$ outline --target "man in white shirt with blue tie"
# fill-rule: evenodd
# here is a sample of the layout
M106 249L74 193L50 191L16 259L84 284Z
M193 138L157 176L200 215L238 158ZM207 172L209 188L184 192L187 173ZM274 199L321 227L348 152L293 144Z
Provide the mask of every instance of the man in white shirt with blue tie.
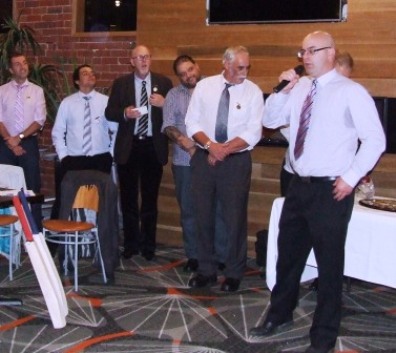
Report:
M91 66L85 64L76 68L73 73L73 82L78 91L65 98L60 105L52 131L52 139L59 159L61 164L58 179L59 186L67 171L74 170L95 170L110 174L113 160L111 153L117 127L116 123L108 122L105 117L104 112L109 98L95 90L96 82L96 76ZM58 193L52 214L52 218L56 218L60 200L59 191ZM84 138L84 126L89 123L89 143ZM84 119L88 114L88 121ZM88 143L88 147L84 147Z

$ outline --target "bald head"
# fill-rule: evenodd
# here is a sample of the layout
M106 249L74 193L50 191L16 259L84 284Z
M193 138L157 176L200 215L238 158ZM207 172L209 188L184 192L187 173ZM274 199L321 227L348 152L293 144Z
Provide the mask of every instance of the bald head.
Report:
M326 32L320 31L316 31L307 35L304 39L302 45L303 50L304 48L304 54L302 58L306 71L310 76L317 78L326 73L334 68L335 62L335 55L336 53L334 40L330 34Z
M303 42L307 40L307 41L311 40L315 40L323 44L323 46L330 46L334 48L335 48L335 42L333 38L328 32L320 31L316 31L311 33L310 33L305 37Z

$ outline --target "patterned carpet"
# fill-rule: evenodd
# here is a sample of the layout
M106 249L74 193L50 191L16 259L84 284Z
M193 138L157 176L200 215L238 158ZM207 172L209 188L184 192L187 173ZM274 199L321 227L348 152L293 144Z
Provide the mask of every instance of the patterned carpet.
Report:
M79 293L74 293L69 279L63 278L70 311L65 328L56 330L52 326L39 287L28 258L24 257L22 267L16 271L13 282L8 281L6 260L0 260L0 296L5 297L19 297L24 301L22 306L0 306L0 352L21 353L54 353L101 352L206 353L245 353L262 352L269 353L294 349L303 351L309 344L308 333L315 304L315 293L302 286L300 304L295 313L295 325L286 332L260 339L249 337L249 329L262 321L268 304L270 294L254 260L249 260L247 271L239 291L229 294L221 292L219 284L209 289L189 289L187 284L191 274L183 272L184 255L181 249L160 248L154 261L148 262L139 255L124 261L116 273L115 285L104 285L100 276L87 260L81 261L80 270ZM342 325L336 348L340 352L396 352L396 290L352 280L352 290L344 292ZM219 273L219 283L224 279Z

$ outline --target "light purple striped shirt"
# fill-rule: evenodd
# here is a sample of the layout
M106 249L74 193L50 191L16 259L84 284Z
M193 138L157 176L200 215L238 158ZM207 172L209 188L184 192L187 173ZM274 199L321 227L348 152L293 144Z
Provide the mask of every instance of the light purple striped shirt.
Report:
M163 119L162 132L164 132L165 128L171 126L175 127L183 134L187 136L186 131L185 118L190 100L191 96L190 90L181 84L171 89L167 94L163 108ZM189 153L180 148L176 143L173 143L173 164L180 166L190 166L190 157Z

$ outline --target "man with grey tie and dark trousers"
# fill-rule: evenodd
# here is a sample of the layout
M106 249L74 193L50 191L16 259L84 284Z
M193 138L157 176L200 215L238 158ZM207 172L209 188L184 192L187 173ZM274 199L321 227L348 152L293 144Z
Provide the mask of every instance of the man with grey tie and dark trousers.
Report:
M158 211L157 203L159 188L163 172L163 167L168 161L168 139L161 131L163 121L162 114L162 108L167 92L173 87L170 79L162 75L150 71L151 61L151 55L149 50L146 46L140 45L132 49L130 62L134 69L133 73L119 78L114 81L105 114L108 120L120 123L115 144L114 155L118 173L120 190L121 208L123 216L124 240L124 258L128 259L140 252L148 261L154 258L156 247L156 230ZM139 204L139 194L141 199Z
M191 183L197 224L197 238L199 267L198 272L189 282L189 287L198 288L213 284L217 281L217 263L213 253L215 233L216 206L219 202L223 215L227 236L227 247L224 274L226 278L221 287L221 291L232 292L238 289L246 267L247 249L247 208L252 166L250 151L262 136L261 121L264 109L264 102L262 92L257 85L246 79L250 66L249 54L245 46L228 47L223 56L224 70L222 74L206 78L198 82L192 96L186 117L187 134L197 142L198 147L190 162L192 177Z

